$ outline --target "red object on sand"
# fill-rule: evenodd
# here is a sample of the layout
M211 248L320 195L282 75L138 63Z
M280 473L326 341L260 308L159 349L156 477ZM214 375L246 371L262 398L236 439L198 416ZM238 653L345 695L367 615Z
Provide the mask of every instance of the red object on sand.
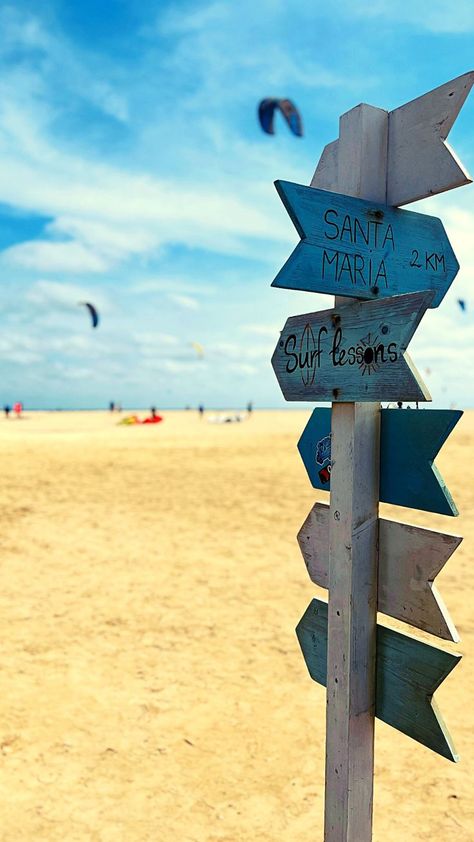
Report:
M16 402L13 407L14 412L18 415L16 416L20 416L23 409L23 406L21 402Z
M163 419L163 417L159 415L155 415L155 416L144 419L141 423L144 424L153 424L160 423Z

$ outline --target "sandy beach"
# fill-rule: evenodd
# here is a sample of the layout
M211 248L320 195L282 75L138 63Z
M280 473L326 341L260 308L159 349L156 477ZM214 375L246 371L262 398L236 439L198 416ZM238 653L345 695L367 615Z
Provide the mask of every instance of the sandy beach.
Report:
M0 720L2 808L0 840L68 842L309 842L323 839L325 691L310 680L293 630L314 594L326 595L310 583L295 537L314 501L328 496L312 490L295 446L309 413L301 411L260 411L241 424L212 425L192 412L164 412L165 422L156 426L122 427L113 413L26 413L22 420L0 418L0 446L3 465L0 596L2 685ZM377 723L374 842L467 842L474 839L474 627L472 562L474 541L474 411L465 413L437 461L462 515L455 519L382 505L384 516L465 536L464 541L436 581L462 638L460 645L438 644L466 656L437 693L437 700L462 760L455 765L382 723Z

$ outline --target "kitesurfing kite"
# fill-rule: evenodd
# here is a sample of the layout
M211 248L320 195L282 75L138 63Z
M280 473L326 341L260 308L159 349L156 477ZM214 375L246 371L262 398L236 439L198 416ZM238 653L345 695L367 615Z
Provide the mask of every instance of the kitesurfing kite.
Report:
M82 301L77 303L81 306L85 306L88 310L90 314L91 318L92 328L96 328L99 323L99 316L96 308L89 302Z
M198 342L192 342L191 344L196 353L196 354L199 359L203 359L204 357L204 349L202 345Z
M274 114L277 109L281 112L291 131L295 136L303 136L302 120L299 112L292 101L288 99L265 98L261 101L258 107L258 114L261 127L264 132L271 135L275 134L274 127Z
M458 304L461 310L464 312L466 311L467 307L465 300L461 299L458 299Z

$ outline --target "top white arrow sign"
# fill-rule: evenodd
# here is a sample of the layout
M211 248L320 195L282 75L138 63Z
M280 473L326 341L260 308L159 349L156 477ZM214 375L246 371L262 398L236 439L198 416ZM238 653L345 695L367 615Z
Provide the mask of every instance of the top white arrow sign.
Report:
M388 139L386 204L399 206L470 183L472 179L447 143L446 138L474 83L474 71L471 71L388 113ZM337 140L325 146L310 186L334 191L337 184L339 144Z

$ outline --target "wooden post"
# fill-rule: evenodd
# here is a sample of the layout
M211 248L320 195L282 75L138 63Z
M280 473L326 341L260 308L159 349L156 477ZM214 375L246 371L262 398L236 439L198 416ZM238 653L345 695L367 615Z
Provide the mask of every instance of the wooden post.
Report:
M372 838L377 591L380 407L378 403L332 403L332 456L329 549L329 595L326 742L325 842L369 842ZM337 181L328 182L326 169L317 170L310 186L384 203L386 199L388 129L388 112L366 105L360 105L340 117L337 165ZM342 301L336 296L336 306Z

